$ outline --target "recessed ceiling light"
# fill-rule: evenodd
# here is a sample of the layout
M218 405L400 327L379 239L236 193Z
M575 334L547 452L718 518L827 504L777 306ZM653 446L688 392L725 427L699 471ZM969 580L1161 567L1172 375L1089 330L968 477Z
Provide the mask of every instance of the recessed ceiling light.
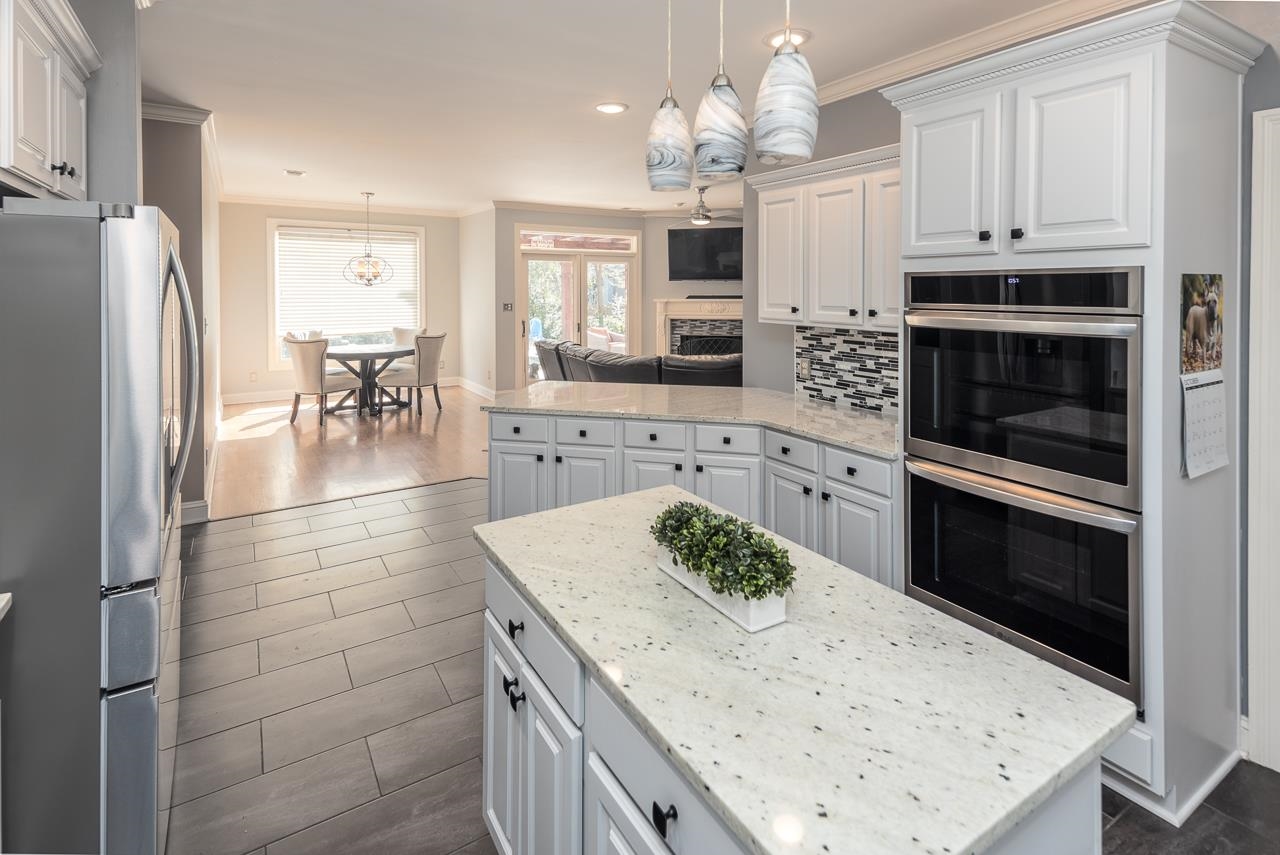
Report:
M304 170L296 169L290 169L286 168L283 171L286 176L298 178L305 177L308 173Z
M799 46L812 39L812 33L804 29L791 27L791 40L794 45ZM778 30L764 37L762 40L765 45L775 49L781 45L785 37L785 30Z
M599 112L611 115L622 113L629 109L629 105L621 102L603 102L594 107Z

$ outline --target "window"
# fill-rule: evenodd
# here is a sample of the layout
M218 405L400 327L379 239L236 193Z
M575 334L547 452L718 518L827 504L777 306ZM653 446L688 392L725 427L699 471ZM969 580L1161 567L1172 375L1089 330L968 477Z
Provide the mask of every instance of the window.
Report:
M409 227L373 227L372 252L390 262L395 274L388 282L368 287L349 283L342 274L350 258L364 253L365 233L363 225L322 225L273 221L268 224L274 260L271 293L271 360L273 368L282 369L288 365L283 339L286 334L319 331L334 344L391 343L393 327L421 327L421 258L422 230Z
M576 252L636 254L637 249L638 236L629 234L578 233L570 232L553 232L530 229L521 229L520 234L520 249L524 251L551 251L562 250Z

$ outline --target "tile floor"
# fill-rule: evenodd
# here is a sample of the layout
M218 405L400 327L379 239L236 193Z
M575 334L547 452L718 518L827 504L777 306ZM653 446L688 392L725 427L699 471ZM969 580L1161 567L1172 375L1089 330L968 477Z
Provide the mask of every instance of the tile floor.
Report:
M494 855L481 818L480 792L483 565L470 528L487 517L486 481L469 479L191 526L185 533L187 583L179 683L177 733L164 740L176 752L173 806L169 815L169 851L186 855L302 855L308 853L451 855Z

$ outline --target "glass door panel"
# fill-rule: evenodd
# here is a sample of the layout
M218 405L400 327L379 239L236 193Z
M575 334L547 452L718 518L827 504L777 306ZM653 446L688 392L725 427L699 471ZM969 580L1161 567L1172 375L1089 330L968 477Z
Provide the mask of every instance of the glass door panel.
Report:
M577 256L533 256L525 255L525 267L528 301L527 317L521 329L523 341L519 343L520 352L525 354L522 364L525 370L523 377L530 381L546 379L536 352L535 343L540 340L559 341L568 340L581 343L579 331L577 288Z
M587 346L618 353L632 353L632 339L628 334L629 286L631 278L631 261L619 259L589 259L585 260L586 280L585 305L586 309L585 334Z

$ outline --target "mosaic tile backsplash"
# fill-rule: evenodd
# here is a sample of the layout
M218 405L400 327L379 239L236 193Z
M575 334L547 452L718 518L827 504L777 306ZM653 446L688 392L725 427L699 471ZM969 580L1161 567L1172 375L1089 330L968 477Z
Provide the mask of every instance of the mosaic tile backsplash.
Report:
M795 329L794 337L797 392L806 394L813 399L897 414L899 381L898 338L897 332L865 331L802 326ZM801 378L801 359L809 359L810 375L808 379Z
M669 347L672 354L678 353L682 335L710 335L743 336L743 323L741 319L733 318L672 318L670 322Z

